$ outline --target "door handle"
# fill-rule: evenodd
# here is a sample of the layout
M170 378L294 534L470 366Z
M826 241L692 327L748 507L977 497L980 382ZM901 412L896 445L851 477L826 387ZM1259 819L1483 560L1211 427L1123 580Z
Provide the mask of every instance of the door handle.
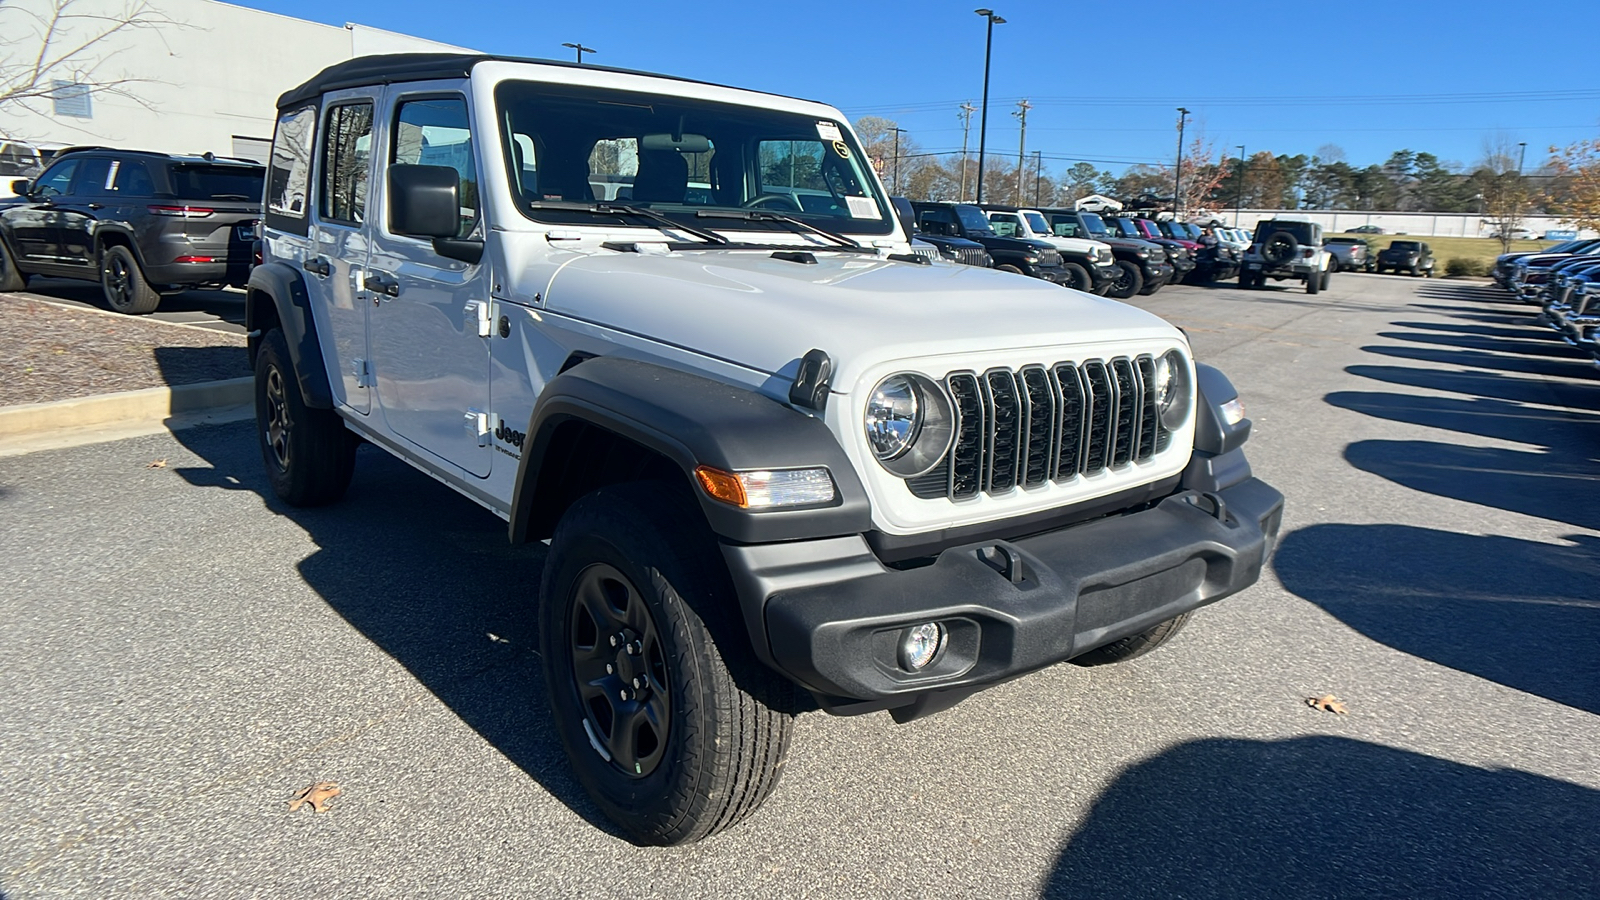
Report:
M88 203L86 205L88 209L93 210L98 210L104 208L102 204L96 203Z
M400 292L400 286L398 280L381 273L368 273L363 281L363 285L366 290L392 297L397 297Z
M327 277L331 272L331 266L328 261L318 256L317 258L309 259L302 262L302 268L309 273L323 277Z

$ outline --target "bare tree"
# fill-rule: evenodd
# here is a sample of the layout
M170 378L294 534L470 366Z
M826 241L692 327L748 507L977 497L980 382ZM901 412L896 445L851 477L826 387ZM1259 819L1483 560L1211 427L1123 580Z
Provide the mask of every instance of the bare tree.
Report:
M113 64L121 51L115 37L135 31L182 25L143 0L0 0L0 109L19 106L31 109L35 103L60 97L63 85L70 85L77 96L114 95L142 103L135 88L149 79L133 78Z
M1506 135L1497 135L1484 142L1484 156L1471 177L1481 201L1483 222L1492 229L1492 235L1500 240L1504 252L1509 252L1515 232L1522 224L1529 197L1525 181L1520 170L1520 154Z

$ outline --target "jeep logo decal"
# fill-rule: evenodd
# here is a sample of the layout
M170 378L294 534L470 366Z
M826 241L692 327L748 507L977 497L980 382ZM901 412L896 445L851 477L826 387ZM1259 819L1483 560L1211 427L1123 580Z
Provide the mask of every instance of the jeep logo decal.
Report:
M498 439L521 450L525 439L525 433L508 428L504 421L500 420L493 434Z

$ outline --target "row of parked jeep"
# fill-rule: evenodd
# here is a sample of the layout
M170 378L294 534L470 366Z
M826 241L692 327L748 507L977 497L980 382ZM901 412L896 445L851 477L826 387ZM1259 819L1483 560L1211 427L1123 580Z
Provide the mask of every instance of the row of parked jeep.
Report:
M1001 205L914 201L895 197L896 209L918 252L927 257L1028 275L1067 287L1117 299L1153 294L1165 285L1179 282L1208 283L1232 278L1238 271L1240 256L1249 239L1245 233L1203 228L1196 224L1081 209L1050 208L1032 209Z
M1540 251L1504 254L1497 259L1492 275L1496 282L1524 301L1541 307L1541 321L1553 328L1567 343L1588 352L1600 366L1600 302L1595 299L1600 293L1600 239L1581 239L1564 242Z

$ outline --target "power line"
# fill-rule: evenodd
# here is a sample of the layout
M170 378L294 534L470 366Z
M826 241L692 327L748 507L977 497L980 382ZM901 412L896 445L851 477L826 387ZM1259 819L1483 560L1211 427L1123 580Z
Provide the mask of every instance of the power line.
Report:
M1176 102L1185 102L1200 106L1306 106L1359 104L1366 105L1411 106L1446 104L1549 102L1575 102L1600 99L1600 88L1562 91L1483 92L1393 95L1302 95L1228 96L1198 98L1165 96L1119 97L1085 97L1080 95L1033 97L1036 102L1061 103L1078 107L1095 106L1166 105ZM858 113L931 111L954 104L959 101L918 101L849 107L845 109ZM1002 104L1024 98L997 98Z

